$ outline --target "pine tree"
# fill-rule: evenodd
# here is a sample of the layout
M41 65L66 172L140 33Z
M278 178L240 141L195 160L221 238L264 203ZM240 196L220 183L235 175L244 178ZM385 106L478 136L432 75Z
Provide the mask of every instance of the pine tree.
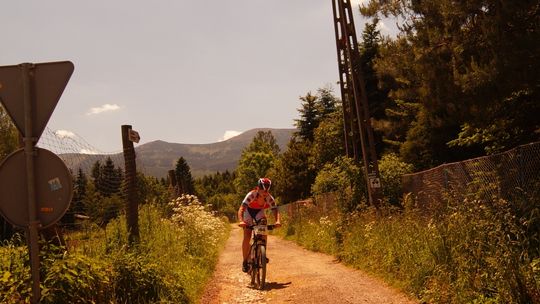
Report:
M300 114L300 118L295 120L295 125L298 130L296 134L303 140L312 141L313 139L313 133L315 129L318 125L320 116L319 111L317 104L318 97L309 92L304 96L300 97L301 102L301 106L298 110Z
M187 164L186 160L182 157L180 157L177 162L175 169L175 173L180 191L178 192L181 194L194 194L194 184L189 165Z
M274 194L280 198L282 202L286 203L309 197L311 186L315 179L316 171L313 167L309 165L309 160L311 156L311 143L308 141L300 140L294 135L289 142L285 151L276 162L276 164L271 176L274 181Z

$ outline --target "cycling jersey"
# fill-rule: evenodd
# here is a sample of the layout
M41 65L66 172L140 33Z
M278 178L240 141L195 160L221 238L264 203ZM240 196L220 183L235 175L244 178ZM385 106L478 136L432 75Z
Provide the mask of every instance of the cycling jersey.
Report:
M243 217L244 221L250 225L254 225L253 219L258 220L265 218L265 214L264 210L266 209L275 207L275 203L274 199L270 193L266 192L260 194L258 190L254 189L247 194L242 203L243 206L245 206L245 211Z

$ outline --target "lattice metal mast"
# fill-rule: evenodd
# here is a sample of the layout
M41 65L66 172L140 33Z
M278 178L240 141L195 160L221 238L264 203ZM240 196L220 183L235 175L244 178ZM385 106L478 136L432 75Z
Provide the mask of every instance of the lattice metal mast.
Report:
M358 137L359 137L368 190L369 202L377 207L381 196L380 191L380 184L377 155L376 153L367 98L361 68L361 64L357 38L354 24L351 4L349 0L332 0L337 51L341 93L343 104L343 111L345 138L345 146L347 155L359 161Z

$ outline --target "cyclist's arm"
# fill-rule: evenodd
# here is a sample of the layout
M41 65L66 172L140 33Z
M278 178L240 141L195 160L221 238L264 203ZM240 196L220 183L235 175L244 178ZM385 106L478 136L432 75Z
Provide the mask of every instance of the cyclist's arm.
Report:
M271 195L270 198L270 202L271 208L274 218L275 222L274 225L280 226L281 224L281 219L279 211L275 201L273 197Z
M280 224L281 226L281 219L279 211L276 205L272 210L274 216L275 222L274 224L279 226Z
M242 223L244 222L243 217L244 213L246 209L246 205L242 203L238 210L237 217L238 215L238 220L241 224Z

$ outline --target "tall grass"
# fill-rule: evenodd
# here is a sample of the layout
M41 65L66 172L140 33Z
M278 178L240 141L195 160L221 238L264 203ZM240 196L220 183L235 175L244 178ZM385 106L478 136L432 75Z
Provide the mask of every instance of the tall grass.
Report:
M220 250L228 234L228 228L223 219L216 218L192 196L185 196L174 201L166 208L143 204L139 213L140 243L136 246L128 246L125 217L121 216L108 224L105 231L88 229L86 237L81 237L81 232L74 236L78 241L67 251L63 248L53 248L44 246L41 254L42 276L42 303L196 303L206 282L212 273ZM30 297L30 284L27 249L20 242L12 242L0 248L0 303L21 303L28 302Z
M540 261L537 248L539 231L536 229L540 219L537 208L531 208L531 204L539 205L533 200L527 200L528 212L522 213L516 203L498 199L487 201L471 198L461 201L447 200L445 209L436 216L427 216L419 210L412 209L404 210L388 207L383 208L379 214L370 209L343 215L336 211L324 214L314 206L305 208L293 218L284 217L284 233L288 232L287 238L295 240L307 248L332 254L346 263L382 277L392 284L428 303L540 303Z

